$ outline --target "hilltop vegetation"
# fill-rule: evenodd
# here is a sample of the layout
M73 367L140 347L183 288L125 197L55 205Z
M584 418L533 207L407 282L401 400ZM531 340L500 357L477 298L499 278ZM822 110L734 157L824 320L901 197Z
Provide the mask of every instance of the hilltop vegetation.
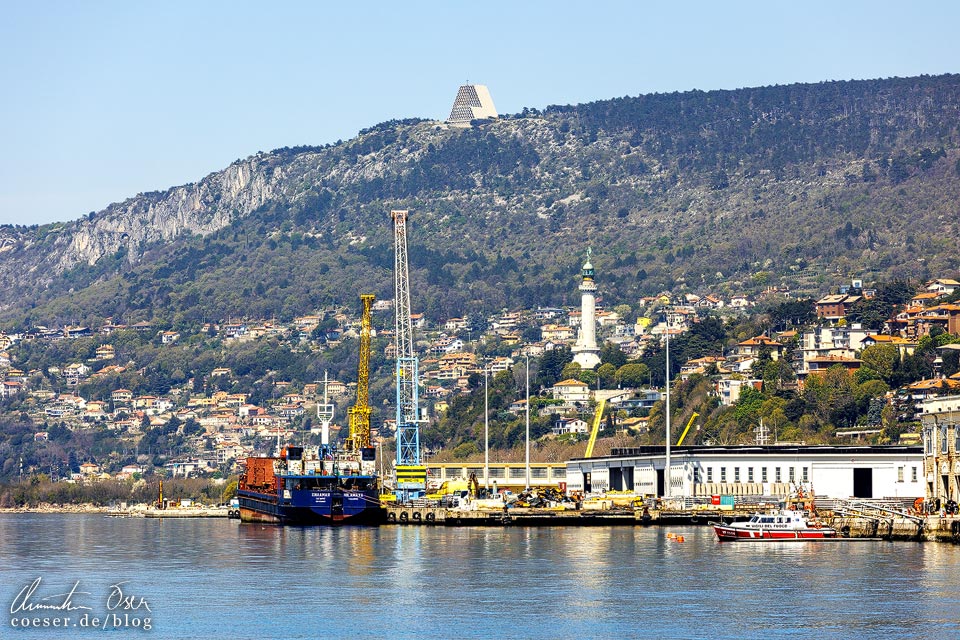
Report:
M392 291L391 208L411 208L410 253L415 306L435 320L470 311L572 303L581 252L592 245L605 298L626 302L661 291L755 291L775 284L809 296L821 293L836 274L873 280L918 279L957 268L957 202L960 197L960 76L942 76L650 95L525 111L472 129L452 129L422 120L392 121L363 131L353 140L324 147L301 147L257 154L195 184L138 196L72 223L0 230L0 273L10 285L0 292L0 316L9 327L33 323L90 323L106 316L176 325L235 316L286 318L333 304L350 304L361 289L389 297Z

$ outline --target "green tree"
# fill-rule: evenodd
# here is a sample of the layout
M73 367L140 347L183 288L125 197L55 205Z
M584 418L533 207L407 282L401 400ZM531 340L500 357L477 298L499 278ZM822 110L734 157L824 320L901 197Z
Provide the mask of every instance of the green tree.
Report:
M608 362L599 366L597 370L597 374L599 378L601 387L605 389L610 389L614 387L616 383L616 367Z
M860 355L860 359L863 365L878 375L883 380L888 382L891 378L895 368L900 361L899 351L896 346L887 344L876 344L868 347L863 350Z
M616 372L615 379L618 385L622 387L640 387L644 382L649 380L650 370L646 364L640 363L623 364Z
M607 341L601 348L600 354L600 359L602 363L608 363L612 365L617 369L627 363L628 359L618 345Z
M576 362L568 362L563 368L560 376L562 380L575 379L579 379L582 369L581 365Z

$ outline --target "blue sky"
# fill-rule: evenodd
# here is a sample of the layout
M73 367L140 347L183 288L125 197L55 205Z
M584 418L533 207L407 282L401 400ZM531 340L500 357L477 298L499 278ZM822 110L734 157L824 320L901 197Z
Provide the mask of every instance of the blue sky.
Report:
M33 224L75 219L133 195L198 180L239 158L278 147L332 142L354 136L359 129L396 117L445 118L460 84L469 81L488 85L500 113L647 93L960 72L959 3L931 2L578 2L314 2L175 1L158 2L4 2L0 34L0 224Z

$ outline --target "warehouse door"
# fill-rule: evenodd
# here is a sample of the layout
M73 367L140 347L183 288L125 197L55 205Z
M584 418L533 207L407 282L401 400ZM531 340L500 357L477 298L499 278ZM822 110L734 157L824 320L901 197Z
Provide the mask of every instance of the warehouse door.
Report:
M622 468L610 468L610 488L614 491L623 491L623 472Z
M869 468L855 468L853 471L853 496L859 498L873 498L873 491L872 474L873 470Z
M665 496L665 474L663 469L657 469L657 496Z

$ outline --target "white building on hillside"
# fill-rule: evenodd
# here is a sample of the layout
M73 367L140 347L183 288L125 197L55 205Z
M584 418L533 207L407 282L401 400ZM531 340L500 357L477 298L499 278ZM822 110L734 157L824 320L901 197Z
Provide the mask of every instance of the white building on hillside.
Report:
M460 87L446 123L456 126L469 127L472 120L477 119L497 118L498 114L488 89L485 85L466 84Z

